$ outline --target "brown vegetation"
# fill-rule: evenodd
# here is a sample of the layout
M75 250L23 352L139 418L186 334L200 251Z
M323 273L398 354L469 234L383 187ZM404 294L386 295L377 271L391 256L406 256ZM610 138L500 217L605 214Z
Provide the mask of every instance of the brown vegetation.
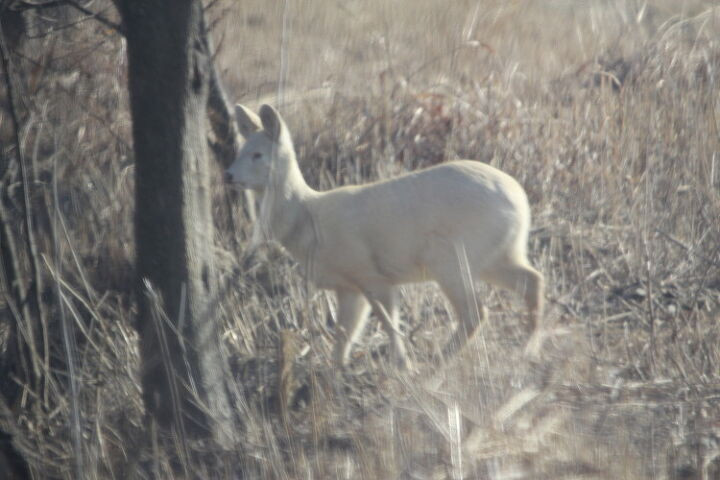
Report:
M241 469L250 478L485 478L711 479L720 474L720 9L711 1L505 1L359 0L281 2L220 0L209 9L219 68L230 97L251 105L269 101L279 108L293 133L299 160L309 184L322 189L384 177L454 158L473 158L493 164L515 176L528 192L534 215L530 259L547 277L547 316L557 330L537 364L522 359L522 307L502 292L485 291L490 317L459 361L444 370L434 366L438 350L450 333L448 307L433 286L405 288L402 318L411 354L424 375L398 375L388 366L387 337L371 322L348 372L338 379L330 367L334 309L324 294L305 282L287 256L272 247L262 250L262 261L239 262L252 229L237 198L231 216L218 169L215 184L216 261L224 316L224 354L231 358L238 406L245 421L237 455L229 457L194 444L187 469L190 478L236 478ZM176 444L153 434L143 422L132 292L133 165L126 84L126 51L120 35L103 23L74 16L41 23L14 58L23 72L22 144L29 163L37 215L38 244L50 287L60 289L73 330L84 465L90 478L171 478L178 469ZM72 404L64 372L57 372L38 399L32 385L25 385L12 415L1 404L2 426L39 478L72 477ZM111 20L118 18L108 4L96 1L93 6ZM63 348L52 348L48 365L62 365ZM0 296L0 319L11 318L4 294Z

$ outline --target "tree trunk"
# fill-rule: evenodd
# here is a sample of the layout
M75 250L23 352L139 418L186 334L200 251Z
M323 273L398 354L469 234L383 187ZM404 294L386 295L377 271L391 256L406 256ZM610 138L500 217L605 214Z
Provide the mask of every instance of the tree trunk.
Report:
M235 439L236 423L226 383L229 369L220 349L216 279L211 250L214 238L210 204L206 118L211 60L203 34L202 6L200 0L119 0L118 4L124 23L127 41L130 102L133 124L136 194L135 234L137 255L137 294L144 398L146 407L162 426L175 425L179 432L201 437L210 434L220 446L230 447Z

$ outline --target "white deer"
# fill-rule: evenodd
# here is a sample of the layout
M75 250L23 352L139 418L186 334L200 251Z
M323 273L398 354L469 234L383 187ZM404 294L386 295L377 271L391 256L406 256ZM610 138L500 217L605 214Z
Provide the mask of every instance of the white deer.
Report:
M337 301L337 329L334 361L339 368L347 364L352 346L361 332L372 307L390 338L395 358L402 368L409 366L406 351L399 329L398 285L415 282L436 281L450 302L459 321L457 329L442 351L446 357L461 350L488 312L478 304L472 285L475 278L515 291L524 297L533 331L525 352L536 354L542 341L543 276L529 264L526 253L530 222L530 211L525 191L512 177L484 163L468 160L448 162L391 179L358 186L346 186L322 192L309 187L301 174L288 128L278 113L270 106L264 104L257 115L241 105L236 105L238 127L247 141L226 173L226 181L260 192L263 196L259 221L264 232L277 241L301 264L308 278L320 288L335 291Z

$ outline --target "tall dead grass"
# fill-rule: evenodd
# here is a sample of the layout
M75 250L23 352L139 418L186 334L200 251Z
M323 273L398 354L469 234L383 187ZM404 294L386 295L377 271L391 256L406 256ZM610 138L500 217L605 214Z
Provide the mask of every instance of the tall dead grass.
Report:
M720 10L709 1L653 2L410 1L264 2L217 3L210 12L219 51L217 59L231 97L248 104L277 103L278 83L284 84L281 109L293 133L302 168L311 186L324 189L393 175L454 158L473 158L498 166L518 178L528 191L534 214L530 259L547 277L548 315L558 330L537 365L520 357L525 336L518 304L502 292L482 291L491 316L462 357L446 369L436 367L437 354L453 323L442 296L431 286L405 287L402 320L421 376L398 375L386 366L387 340L375 325L368 328L349 373L333 372L329 362L334 329L332 300L305 282L295 264L274 247L263 250L263 262L237 265L252 228L242 214L228 224L222 184L217 180L217 259L226 287L223 302L226 353L232 358L238 405L247 424L236 456L226 457L194 444L189 477L236 478L242 469L249 478L713 478L718 475L720 338L720 82ZM43 65L34 90L27 95L33 113L25 122L26 149L32 152L39 195L49 195L56 181L63 226L53 234L61 246L59 260L45 259L61 286L75 334L85 464L88 478L171 478L177 453L172 442L146 433L139 393L132 299L132 165L122 40L96 23L84 22L71 29L31 41L25 66ZM70 407L59 393L44 410L23 413L16 421L18 442L40 477L71 477ZM47 229L42 251L51 252L53 231ZM280 78L281 53L287 60L286 78Z

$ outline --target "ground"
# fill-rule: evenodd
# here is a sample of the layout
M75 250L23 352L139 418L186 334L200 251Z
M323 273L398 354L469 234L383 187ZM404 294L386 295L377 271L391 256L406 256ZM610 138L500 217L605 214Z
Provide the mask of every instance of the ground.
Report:
M534 216L528 257L546 277L546 317L554 332L537 361L522 357L526 334L522 303L507 293L482 287L478 298L490 309L489 318L462 356L443 368L436 355L454 324L443 296L431 284L403 288L402 326L418 373L399 373L389 367L387 336L371 321L346 373L333 371L330 363L334 331L332 298L305 282L295 263L275 246L263 248L255 262L239 264L252 230L243 197L232 193L229 205L219 172L215 184L216 260L222 275L226 354L230 357L244 434L238 456L222 459L225 471L209 470L208 452L202 451L187 465L188 477L234 478L242 467L249 478L488 479L720 479L720 9L711 1L508 1L355 0L280 2L219 0L209 10L220 73L231 98L253 107L272 102L288 122L306 180L317 189L361 183L461 157L487 162L513 175L527 190ZM59 263L76 329L87 470L96 478L171 477L175 444L144 436L132 316L132 162L122 40L97 22L85 21L69 33L33 40L39 45L32 57L45 69L30 91L38 116L31 118L26 140L34 146L38 171L58 180L57 210L64 220ZM70 478L69 406L59 400L57 410L30 412L18 421L38 472ZM43 55L68 54L42 64Z

